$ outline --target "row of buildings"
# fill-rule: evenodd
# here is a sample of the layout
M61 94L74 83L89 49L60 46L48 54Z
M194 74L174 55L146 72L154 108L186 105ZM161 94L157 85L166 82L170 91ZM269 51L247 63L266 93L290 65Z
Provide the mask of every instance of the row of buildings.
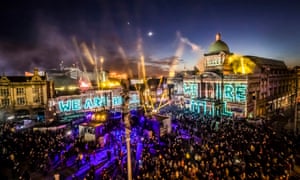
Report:
M77 68L62 69L39 74L38 69L34 69L33 75L27 76L8 76L2 75L0 78L0 106L3 112L13 113L22 117L26 115L31 118L35 117L40 113L50 110L54 113L60 113L67 109L70 114L83 109L84 105L78 106L79 101L87 103L87 107L93 109L101 107L99 103L105 102L104 107L112 108L116 106L120 109L122 102L122 89L124 85L131 90L129 94L133 99L135 106L139 104L152 106L152 108L159 108L162 102L173 102L190 109L191 111L205 115L216 116L226 116L254 118L259 117L269 118L273 115L288 112L293 110L299 100L300 86L300 68L296 67L292 69L288 68L283 61L253 56L244 56L235 54L231 52L227 44L221 39L219 32L216 36L216 41L211 44L208 51L204 56L203 71L186 71L177 73L174 77L167 77L158 79L152 78L146 79L132 79L126 82L114 79L107 81L106 72L100 71L100 78L96 75L89 75L87 79L94 79L92 85L84 81L84 74ZM90 97L98 98L96 105L91 105ZM88 87L95 87L92 91L88 91ZM4 113L2 113L2 118L5 118ZM59 102L63 108L59 108ZM74 110L70 110L72 106Z
M38 115L43 113L50 97L53 97L53 82L47 80L46 76L40 75L38 69L34 69L33 75L29 76L8 76L2 75L0 78L0 99L1 107L0 105L1 111L0 118L5 119L9 117L7 116L15 115L22 119L34 118L38 118Z
M299 67L289 69L283 61L253 56L244 56L235 54L231 52L227 44L221 40L221 36L218 32L216 36L216 41L212 43L204 57L203 63L204 71L199 73L187 73L183 75L182 86L182 90L178 93L178 81L178 77L173 78L175 86L174 91L175 99L181 99L184 105L192 111L213 116L228 116L254 118L260 117L269 119L273 115L283 113L292 113L298 100L297 95L299 87ZM177 95L182 94L181 97Z
M46 71L39 71L36 67L33 72L34 73L26 72L24 76L10 76L2 75L0 78L0 118L6 120L9 116L18 119L43 119L47 116L52 118L49 113L55 116L61 113L68 114L77 113L78 107L71 111L67 111L68 108L63 108L67 106L68 102L64 105L63 101L69 101L72 99L83 99L83 97L95 97L101 95L102 100L104 95L111 98L105 98L106 107L108 103L120 106L121 97L115 98L116 94L115 92L120 95L120 89L122 89L119 81L114 79L108 82L101 79L102 84L95 82L97 74L93 80L92 73L85 74L76 67L67 67L69 68L57 69L59 70L53 69ZM98 108L104 106L103 103L96 102ZM109 91L109 89L118 89L119 91ZM114 92L114 96L112 96L112 92ZM63 104L59 107L59 103ZM96 108L96 104L92 107ZM86 76L92 76L89 78ZM75 104L71 104L72 107ZM89 79L89 81L85 80Z

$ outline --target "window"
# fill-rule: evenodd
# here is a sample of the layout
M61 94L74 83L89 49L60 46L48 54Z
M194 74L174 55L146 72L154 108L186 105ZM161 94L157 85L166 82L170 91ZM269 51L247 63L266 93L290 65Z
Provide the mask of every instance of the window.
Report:
M41 103L41 101L40 96L34 96L33 99L33 103Z
M41 98L42 100L41 95L41 88L37 87L34 87L33 85L32 91L33 99L33 103L41 103Z
M36 87L33 87L32 89L32 93L35 94L39 94L40 92L40 88Z
M24 88L17 88L16 91L17 91L17 95L24 95L25 93L24 92Z
M2 88L4 89L0 89L0 96L5 97L9 96L9 92L8 88Z
M10 102L9 104L9 99L2 99L1 102L2 106L6 106L5 107L9 106Z
M20 105L25 105L25 98L23 97L18 97L17 100L17 104Z

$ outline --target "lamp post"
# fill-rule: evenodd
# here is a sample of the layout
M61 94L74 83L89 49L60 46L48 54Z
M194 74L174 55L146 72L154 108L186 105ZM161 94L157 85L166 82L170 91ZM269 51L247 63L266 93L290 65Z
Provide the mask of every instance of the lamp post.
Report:
M124 90L123 93L123 115L125 127L126 146L127 150L127 166L128 180L132 180L132 175L131 158L131 154L130 141L131 141L130 137L131 129L129 117L130 114L128 109L129 105L129 98L127 90Z

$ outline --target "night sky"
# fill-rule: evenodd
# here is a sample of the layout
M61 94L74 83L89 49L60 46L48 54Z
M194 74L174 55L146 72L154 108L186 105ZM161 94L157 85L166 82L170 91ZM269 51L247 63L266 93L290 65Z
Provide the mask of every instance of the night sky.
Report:
M63 60L65 67L76 63L81 69L85 67L90 70L95 66L89 59L97 59L104 58L104 68L110 71L127 72L130 68L133 72L137 71L136 64L142 54L145 58L147 75L167 72L171 64L177 64L177 69L187 68L191 69L198 64L211 43L215 41L215 33L220 32L224 41L228 44L230 51L242 55L251 55L284 60L288 66L300 65L300 6L298 0L263 0L152 0L42 0L2 0L0 4L0 72L8 74L22 74L26 71L31 71L35 67L42 69L59 68L59 63Z

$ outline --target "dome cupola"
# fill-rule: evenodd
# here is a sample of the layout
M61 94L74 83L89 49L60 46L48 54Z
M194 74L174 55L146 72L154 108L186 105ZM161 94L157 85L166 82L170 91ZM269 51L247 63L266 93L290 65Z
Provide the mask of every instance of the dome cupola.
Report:
M218 33L216 35L216 41L209 46L208 51L209 54L217 54L221 52L230 53L229 47L228 46L225 42L221 40L221 35L222 34Z

